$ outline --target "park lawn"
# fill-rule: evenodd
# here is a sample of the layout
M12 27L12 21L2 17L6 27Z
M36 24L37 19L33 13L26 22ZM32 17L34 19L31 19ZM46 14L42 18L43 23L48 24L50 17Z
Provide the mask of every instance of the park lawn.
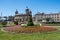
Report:
M60 40L60 31L47 33L10 33L2 32L0 29L0 40Z
M60 24L44 24L44 26L60 26Z

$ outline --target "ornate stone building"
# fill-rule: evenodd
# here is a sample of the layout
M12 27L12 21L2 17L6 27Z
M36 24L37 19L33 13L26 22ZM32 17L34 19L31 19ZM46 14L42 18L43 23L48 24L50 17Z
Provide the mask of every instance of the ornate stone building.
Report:
M27 23L29 15L31 18L32 16L31 12L32 13L29 9L30 8L26 8L25 11L25 13L23 14L18 12L18 10L15 11L14 21L18 21L20 23Z
M47 18L49 18L49 22L60 22L60 12L58 13L52 13L48 14L37 12L39 13L35 14L35 21L38 22L47 22L46 19Z

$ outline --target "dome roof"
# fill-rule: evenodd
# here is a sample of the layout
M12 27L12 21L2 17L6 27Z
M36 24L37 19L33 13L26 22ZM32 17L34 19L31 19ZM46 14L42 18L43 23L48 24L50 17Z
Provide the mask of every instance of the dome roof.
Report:
M18 10L16 8L15 14L18 14Z
M26 7L26 11L29 11L29 9L30 8Z

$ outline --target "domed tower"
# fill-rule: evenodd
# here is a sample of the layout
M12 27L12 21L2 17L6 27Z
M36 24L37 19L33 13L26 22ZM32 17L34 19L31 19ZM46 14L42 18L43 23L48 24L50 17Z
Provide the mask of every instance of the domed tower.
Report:
M30 15L32 13L27 6L25 11L27 15Z
M32 11L30 11L30 15L32 15Z
M33 22L32 17L32 13L27 6L26 8L25 12L26 10L27 20L27 25L29 26L33 26L34 25Z
M18 14L18 10L16 8L15 15Z

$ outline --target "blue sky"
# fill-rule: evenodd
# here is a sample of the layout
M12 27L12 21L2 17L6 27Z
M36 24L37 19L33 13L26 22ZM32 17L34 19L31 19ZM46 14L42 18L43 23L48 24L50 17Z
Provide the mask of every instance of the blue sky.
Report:
M60 12L60 0L0 0L0 15L1 17L1 13L2 11L2 16L7 16L16 14L15 13L16 8L19 12L20 13L25 13L26 6L28 6L28 7L32 12L33 15L37 13L38 12L50 13L53 12L51 13Z

